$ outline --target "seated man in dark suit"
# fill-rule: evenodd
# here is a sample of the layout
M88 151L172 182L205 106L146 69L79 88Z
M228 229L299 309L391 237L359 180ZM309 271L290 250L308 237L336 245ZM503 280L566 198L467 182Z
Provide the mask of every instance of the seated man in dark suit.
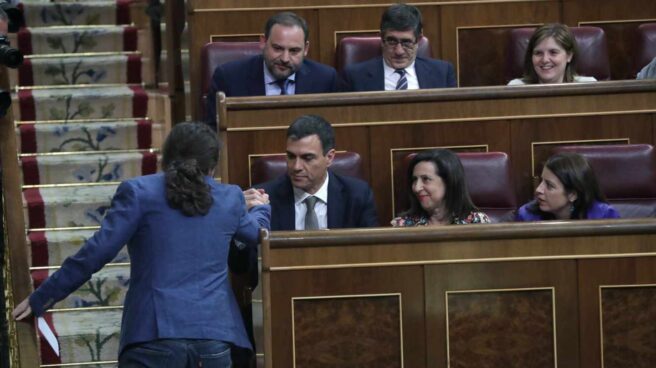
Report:
M271 230L311 230L333 228L358 228L379 226L372 191L367 183L356 178L342 176L331 172L329 168L335 155L335 139L333 127L322 117L314 115L305 115L296 119L287 130L287 174L243 192L247 203L254 201L264 193L268 194L272 209ZM232 270L242 274L248 273L251 291L258 285L258 271L257 250L250 247L239 249L234 245L230 251L230 266ZM251 304L242 307L242 315L250 336L253 335ZM248 351L233 352L234 367L248 366L242 363L248 357Z
M252 96L285 95L332 92L336 90L337 78L334 68L306 59L309 48L307 24L304 19L291 12L281 12L269 18L265 26L263 54L227 63L216 68L213 74L212 81L207 98L207 119L211 125L215 125L215 107L217 91L222 91L229 97Z
M343 176L333 173L329 169L335 154L335 141L333 127L322 117L314 115L306 115L298 118L289 126L287 133L287 174L260 186L269 196L272 208L272 230L307 230L333 228L354 228L379 226L371 189L367 183L359 179Z
M388 8L382 16L380 28L382 53L382 57L378 57L346 67L343 73L343 84L342 89L348 91L375 91L456 87L456 80L453 66L449 63L444 61L424 58L416 56L419 40L422 36L422 24L420 11L412 5L396 4Z

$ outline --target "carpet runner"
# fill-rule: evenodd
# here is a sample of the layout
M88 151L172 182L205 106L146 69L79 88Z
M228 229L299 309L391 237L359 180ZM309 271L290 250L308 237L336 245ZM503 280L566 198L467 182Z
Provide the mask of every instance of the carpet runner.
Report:
M60 2L25 0L19 4L25 15L27 27L19 31L17 38L18 48L28 57L18 71L19 88L15 101L16 135L23 178L23 198L27 240L31 256L31 272L34 288L38 286L61 265L65 258L75 253L99 226L119 182L128 178L156 172L158 167L158 150L152 142L160 142L164 131L161 122L148 119L149 94L142 86L142 61L138 39L145 27L130 25L130 0ZM129 283L129 257L124 247L111 263L95 274L85 285L57 304L45 316L52 326L60 347L59 357L35 329L40 344L41 366L92 367L116 367L123 299Z

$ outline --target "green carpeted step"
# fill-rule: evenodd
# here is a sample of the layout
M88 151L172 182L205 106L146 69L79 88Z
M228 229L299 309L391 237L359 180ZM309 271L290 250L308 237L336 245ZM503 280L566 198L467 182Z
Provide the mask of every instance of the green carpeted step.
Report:
M95 233L96 229L76 229L74 230L42 231L32 231L28 233L28 243L31 249L32 261L32 267L48 267L61 265L66 258L76 253L83 244ZM129 262L129 255L125 246L114 259L111 263L124 263Z
M145 117L148 109L148 95L140 86L115 86L117 87L61 88L33 89L25 89L17 91L20 105L20 121L37 121L58 120L68 121L78 119L120 119Z
M94 26L28 28L23 28L17 33L18 49L25 55L40 54L38 55L51 54L96 53L105 52L136 51L138 39L137 29L133 26L116 25Z
M45 340L41 338L42 364L58 364L85 363L97 361L107 362L116 361L118 354L122 309L109 309L107 310L55 312L49 313L46 319L51 320L60 348L61 356L57 358L48 349L50 348ZM95 367L95 365L88 365L88 367Z
M22 6L25 19L25 24L29 27L70 26L73 25L105 25L128 24L130 19L128 0L118 0L116 1L94 1L72 2L29 2L21 4Z
M18 125L17 132L20 143L20 153L40 153L70 151L99 151L145 149L150 148L152 143L153 129L152 121L145 119L138 120L73 122L64 124L44 124L25 123Z
M78 56L73 54L69 56L37 57L26 59L19 68L18 73L20 86L47 86L103 84L141 84L141 56L137 54L121 55L98 55Z
M37 156L24 156L20 158L23 175L23 185L96 183L103 182L119 182L137 176L151 174L157 172L157 153L146 151L144 152L119 152L97 153L53 154L48 154Z
M93 275L91 279L74 292L64 299L56 303L52 308L57 309L101 307L122 306L129 283L130 277L130 270L129 265L116 265L105 267ZM31 270L33 283L35 288L45 281L47 277L56 272L56 269Z
M30 229L79 227L99 225L109 207L110 202L117 188L117 184L108 185L32 188L23 190L24 207L27 211L27 217Z

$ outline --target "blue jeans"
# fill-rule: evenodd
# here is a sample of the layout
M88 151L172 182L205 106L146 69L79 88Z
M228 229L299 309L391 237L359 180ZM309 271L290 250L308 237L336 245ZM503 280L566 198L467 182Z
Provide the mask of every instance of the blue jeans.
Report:
M118 368L231 368L230 344L216 340L186 339L162 339L148 342L131 345L124 349L119 358Z

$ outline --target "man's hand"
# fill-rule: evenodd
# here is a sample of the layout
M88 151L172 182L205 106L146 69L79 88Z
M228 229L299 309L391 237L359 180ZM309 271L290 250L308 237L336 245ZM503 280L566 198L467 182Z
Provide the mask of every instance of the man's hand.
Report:
M251 209L253 206L269 204L269 195L262 189L258 189L252 188L243 192L246 201L247 209Z
M29 304L29 297L25 299L17 306L16 306L12 313L12 317L16 320L19 321L24 319L32 314L32 312L31 308Z

